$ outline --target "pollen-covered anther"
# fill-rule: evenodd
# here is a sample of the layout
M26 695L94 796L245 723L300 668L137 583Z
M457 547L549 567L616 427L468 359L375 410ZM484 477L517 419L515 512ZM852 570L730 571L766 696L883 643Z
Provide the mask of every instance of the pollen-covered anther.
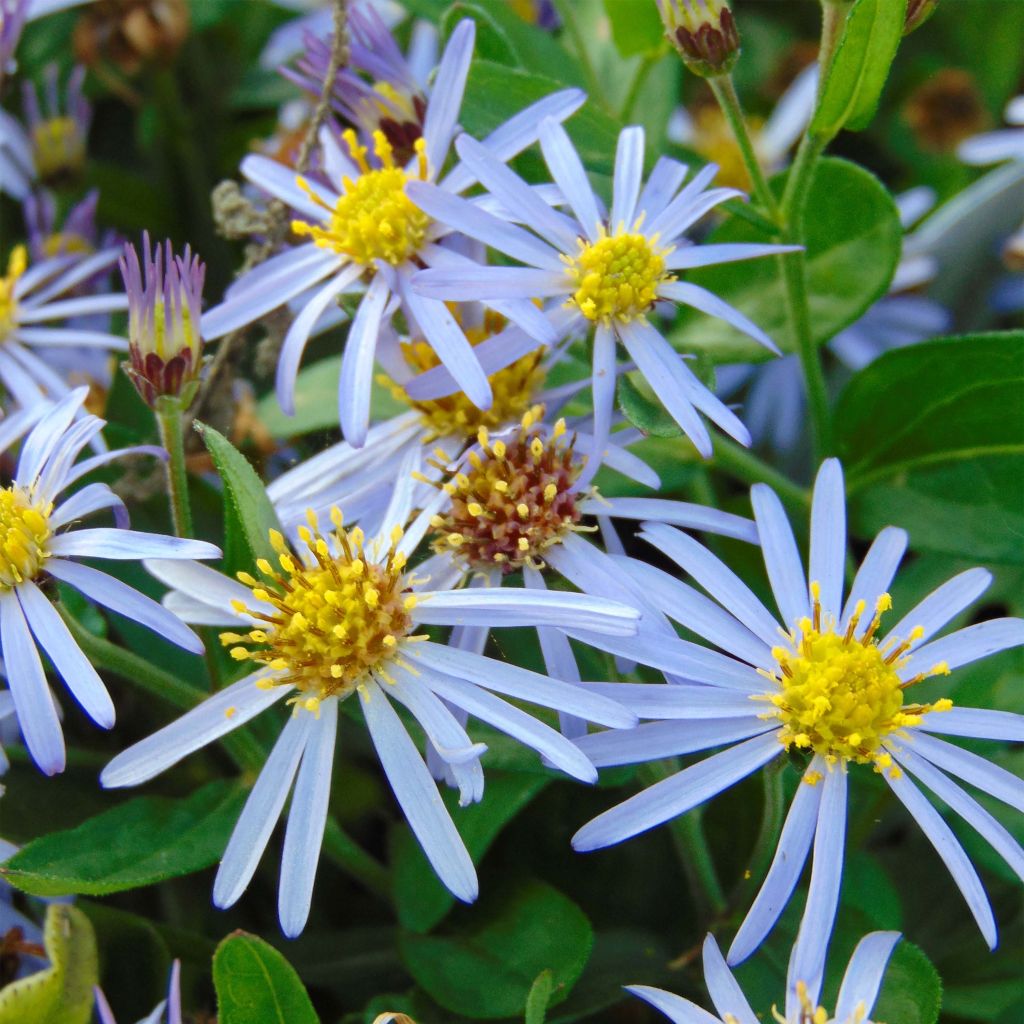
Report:
M333 532L325 538L313 513L308 513L309 526L298 529L305 549L301 557L290 555L280 534L272 531L270 540L277 554L278 568L264 558L257 562L262 581L243 571L237 578L250 589L257 606L235 607L261 623L246 634L223 632L220 638L235 659L255 661L284 674L273 679L274 684L292 686L300 691L293 708L318 712L320 701L330 696L348 696L369 672L383 673L385 663L395 656L401 640L409 637L413 625L409 613L416 601L408 591L411 581L403 576L404 559L394 548L399 537L394 537L386 559L378 563L364 557L362 531L343 529L340 513L332 509Z
M49 554L47 544L52 532L48 521L53 506L36 503L27 491L17 485L0 489L0 592L8 590L39 575Z
M769 675L776 688L760 697L773 707L764 717L780 720L779 738L783 746L822 755L830 765L838 761L873 764L879 772L891 768L891 759L883 747L887 738L907 727L918 725L926 713L946 711L953 705L947 698L927 704L905 704L904 691L916 682L949 670L941 663L905 682L898 673L911 646L922 638L922 630L914 629L906 641L889 640L881 645L875 637L883 614L892 606L888 593L877 599L873 618L858 636L858 627L866 606L859 601L848 627L840 633L822 614L819 585L811 583L812 614L799 622L791 644L771 650L778 669Z
M573 259L568 261L569 273L574 285L574 291L570 301L591 321L609 322L613 320L627 321L643 316L655 302L659 285L672 277L666 272L665 257L670 250L657 249L657 238L649 238L638 231L626 232L621 226L616 234L604 234L594 243L581 243L580 253Z
M315 203L330 212L328 227L324 227L297 220L291 223L295 234L311 237L317 245L347 256L356 263L369 266L379 259L396 266L410 259L422 246L430 220L406 195L405 185L415 178L426 180L427 174L425 143L420 138L416 144L418 164L414 175L395 164L392 146L382 131L374 131L374 152L381 166L371 167L366 158L367 149L359 144L354 131L348 129L343 136L352 158L362 172L355 180L347 177L343 179L344 190L332 209L302 177L296 181Z
M507 574L526 565L543 565L545 550L560 542L567 532L581 529L580 495L574 487L585 463L574 450L574 438L566 437L564 430L547 432L536 424L540 417L537 407L526 414L516 435L504 441L484 439L478 450L470 451L465 469L454 477L455 487L447 513L437 517L435 550L455 553L473 569L481 570L498 568Z
M429 400L413 400L404 388L383 374L378 381L390 389L396 400L406 403L418 412L430 439L455 435L470 441L480 433L506 426L517 421L530 406L543 381L544 373L542 362L546 349L539 348L488 376L493 398L490 409L480 410L461 390L441 398ZM471 345L476 346L504 330L508 322L500 315L488 309L479 325L465 324L460 307L452 305L451 312L462 328ZM406 363L415 374L421 374L440 365L440 360L427 341L417 339L401 345Z

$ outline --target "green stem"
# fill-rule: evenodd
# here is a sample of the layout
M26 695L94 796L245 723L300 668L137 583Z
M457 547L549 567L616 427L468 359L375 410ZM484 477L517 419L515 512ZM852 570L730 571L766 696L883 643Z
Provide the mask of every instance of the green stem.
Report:
M739 445L722 437L715 437L713 463L714 467L745 483L765 483L772 487L783 501L795 510L806 511L809 505L809 496L807 491L753 453Z
M603 108L607 109L607 101L595 68L584 41L572 4L572 0L555 0L555 7L565 29L571 39L587 84L587 90L591 98L599 103Z
M88 631L63 606L57 607L77 644L95 666L113 672L143 691L169 703L180 710L190 710L203 701L204 693L175 676L150 664L147 660ZM254 772L261 768L265 760L265 752L257 740L248 733L236 730L223 737L222 742L231 757L242 770Z
M775 222L779 219L778 204L770 188L750 137L745 118L731 75L727 74L709 78L708 82L733 134L752 184L754 194L758 202Z
M371 892L390 904L392 900L390 876L387 869L372 856L360 847L341 827L333 816L329 816L324 834L323 847L325 855L347 874L361 883Z
M700 910L709 921L721 916L727 908L727 900L717 874L703 825L702 808L698 807L669 821L668 825L674 847L694 898ZM637 776L647 785L656 784L674 775L680 768L675 758L640 765Z
M167 467L170 505L174 530L177 536L185 538L194 536L185 459L183 425L183 411L179 400L170 396L162 396L157 403L156 416L161 442L170 455Z

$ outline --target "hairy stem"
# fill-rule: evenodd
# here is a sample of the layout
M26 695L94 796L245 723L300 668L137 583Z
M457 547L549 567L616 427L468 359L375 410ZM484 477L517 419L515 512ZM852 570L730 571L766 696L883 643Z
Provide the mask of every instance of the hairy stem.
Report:
M157 401L156 418L162 444L169 453L167 468L170 507L174 531L178 537L188 538L193 536L193 526L184 449L183 414L180 401L170 396L163 396Z

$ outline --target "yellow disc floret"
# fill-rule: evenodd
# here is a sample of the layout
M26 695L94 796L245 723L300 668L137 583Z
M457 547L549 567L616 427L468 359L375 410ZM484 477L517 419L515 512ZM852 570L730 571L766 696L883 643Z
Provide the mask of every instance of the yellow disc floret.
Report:
M479 450L469 451L465 468L443 487L452 496L448 513L435 516L431 524L438 535L434 545L435 551L454 553L470 567L481 570L498 568L507 573L526 565L542 566L545 551L560 541L567 532L580 529L579 496L574 487L585 463L576 455L572 438L567 440L564 420L559 420L548 435L536 427L544 408L537 406L524 414L518 434L508 441L490 439L485 429L479 432Z
M763 697L775 707L767 716L780 720L779 740L787 747L822 755L830 765L838 761L874 764L879 771L893 767L891 758L884 748L884 740L905 727L919 725L925 713L946 710L953 704L945 699L929 704L905 704L905 689L929 676L949 673L944 662L909 680L901 680L898 670L905 664L904 654L924 633L917 628L906 641L878 643L875 636L883 613L892 606L887 593L878 599L872 621L861 637L855 636L865 605L860 601L845 632L838 632L822 619L818 584L812 583L813 617L801 620L792 638L792 647L777 646L772 652L779 670L769 675L779 688Z
M410 405L419 412L430 439L454 435L470 440L476 437L481 427L491 430L514 423L529 409L545 374L540 364L546 351L541 347L488 377L494 399L489 410L481 410L461 391L439 399L418 401L410 398L404 389L384 375L378 380L390 388L395 398ZM401 344L406 362L418 374L439 366L440 360L430 345L421 339ZM482 324L475 327L463 327L468 340L475 346L504 329L507 320L495 312L486 310ZM454 307L453 314L459 320L459 307Z
M580 243L581 249L576 258L568 261L570 274L574 287L570 302L578 307L585 317L593 321L609 322L613 320L626 321L643 316L655 302L658 286L672 276L666 273L665 258L669 250L657 249L657 236L649 237L639 232L637 223L632 232L619 231L612 235L604 233L595 243Z
M409 591L412 579L404 575L405 557L395 549L402 532L396 527L386 559L381 563L367 558L363 549L364 538L361 529L344 530L339 510L331 510L334 531L325 539L311 510L307 515L309 526L298 529L305 549L301 556L292 554L279 532L271 531L271 542L277 554L277 568L264 558L256 562L261 580L242 572L237 577L252 590L255 607L238 602L234 611L254 617L260 624L247 634L223 633L220 640L237 660L253 660L281 673L270 680L275 685L289 685L301 691L296 703L315 712L320 700L333 696L348 696L370 671L388 680L387 662L397 660L400 641L411 640L413 596Z
M396 266L411 258L422 246L430 220L406 195L405 186L412 176L394 162L392 145L382 131L373 132L374 151L382 166L373 169L367 161L367 148L359 144L354 131L348 129L343 136L352 156L362 173L354 180L348 177L343 178L344 192L340 195L333 209L326 206L303 178L296 179L298 183L317 204L331 211L327 227L294 220L291 227L296 234L311 237L317 245L333 250L357 263L369 266L379 259ZM425 180L428 174L423 138L416 140L415 149L418 156L418 178Z
M32 140L35 166L39 177L45 181L53 181L77 176L84 166L86 155L86 140L79 122L71 115L61 115L39 122L32 131Z
M49 520L52 505L35 502L26 490L17 485L0 489L0 590L8 590L39 575L49 554L47 543L51 535Z
M18 245L12 251L8 259L7 272L5 276L0 276L0 341L1 343L17 324L17 304L15 292L18 281L27 268L27 251L24 245Z

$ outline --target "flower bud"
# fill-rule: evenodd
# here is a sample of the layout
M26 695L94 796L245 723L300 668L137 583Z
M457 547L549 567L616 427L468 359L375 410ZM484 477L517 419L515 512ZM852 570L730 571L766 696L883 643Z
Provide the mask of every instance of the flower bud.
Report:
M730 9L725 0L657 0L667 36L691 71L703 77L713 77L728 73L734 65L739 53L739 35Z
M938 0L908 0L903 34L906 35L920 27L933 13L938 4Z
M123 366L143 400L153 409L162 396L176 397L186 409L194 397L201 367L202 341L199 331L205 265L186 248L183 256L174 256L170 241L152 251L148 233L144 237L142 266L134 246L126 245L120 263L129 303L129 361Z
M379 1015L375 1018L373 1024L415 1024L414 1020L405 1014L392 1012Z

